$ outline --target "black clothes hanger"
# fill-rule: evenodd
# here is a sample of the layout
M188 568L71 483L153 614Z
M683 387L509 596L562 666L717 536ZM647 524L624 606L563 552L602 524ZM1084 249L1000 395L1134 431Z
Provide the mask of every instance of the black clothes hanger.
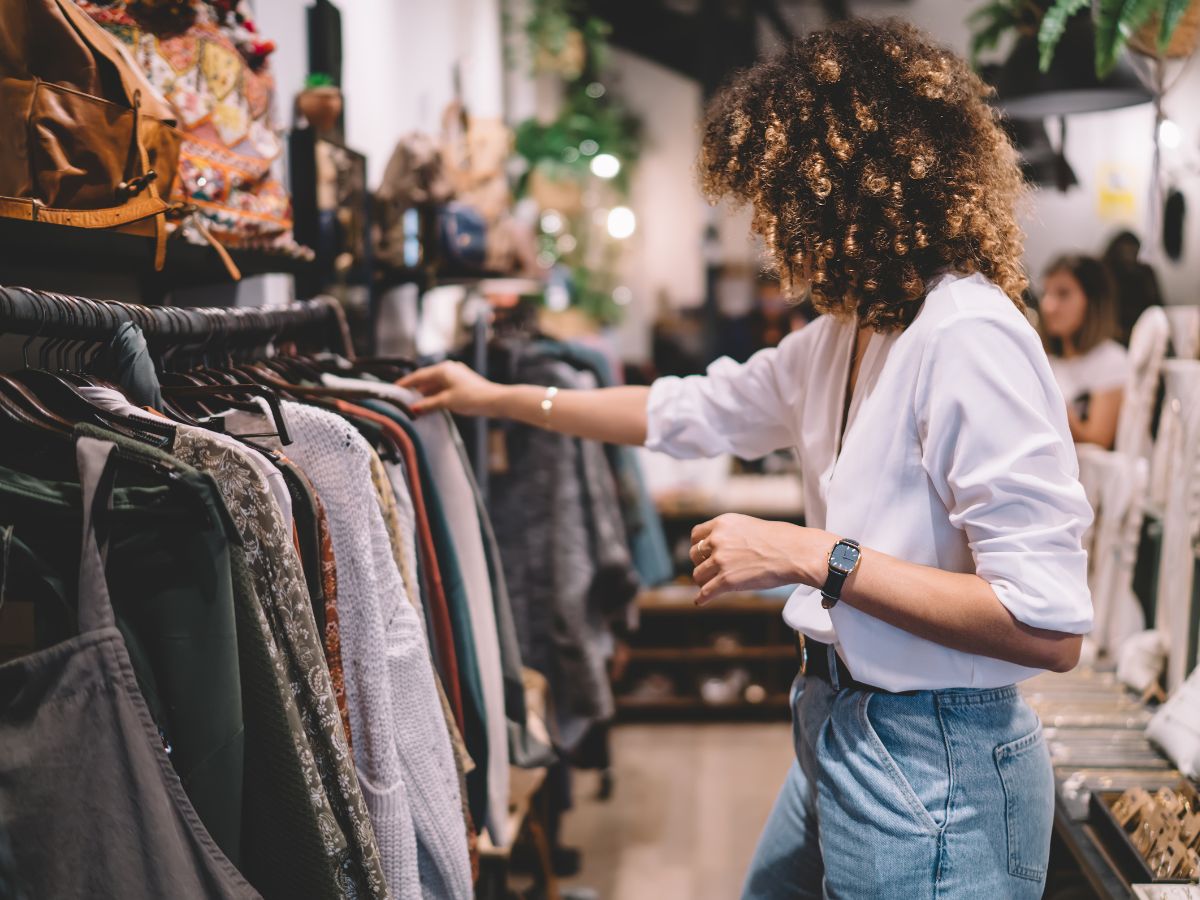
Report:
M236 384L203 386L175 385L162 387L163 395L175 398L198 400L209 399L219 400L226 404L251 412L261 412L261 408L254 404L241 403L241 398L245 396L255 396L263 398L268 404L276 431L271 433L248 435L230 434L235 437L277 437L282 445L287 445L292 443L283 414L280 400L276 393L264 385L252 383L234 383Z
M282 310L153 308L0 286L0 331L24 334L23 368L0 378L0 424L5 435L37 429L46 441L61 441L77 423L86 422L138 437L174 438L174 425L169 417L160 421L126 417L93 404L79 389L89 386L109 386L95 374L102 351L122 324L131 322L141 327L160 386L165 386L165 410L178 422L212 426L193 417L193 412L209 418L218 410L234 408L258 411L263 408L247 399L258 396L266 400L282 443L290 442L279 399L299 396L312 388L296 382L319 382L321 370L291 347L303 341L323 349L336 342L340 309L328 301L303 302ZM263 358L267 347L286 347L291 351L272 363ZM30 350L40 340L34 360Z
M19 395L41 419L61 427L65 424L69 431L74 423L87 422L116 430L130 437L142 438L149 433L161 439L172 439L175 433L168 423L139 422L135 425L128 418L98 407L79 392L78 387L59 373L49 370L49 355L66 342L61 339L46 341L39 352L39 368L29 367L28 345L40 334L40 328L22 347L23 361L27 367L4 377L9 386L9 398ZM56 295L47 295L46 315L76 315L79 307L64 301ZM20 392L16 385L25 387L28 392ZM63 358L60 363L65 366Z

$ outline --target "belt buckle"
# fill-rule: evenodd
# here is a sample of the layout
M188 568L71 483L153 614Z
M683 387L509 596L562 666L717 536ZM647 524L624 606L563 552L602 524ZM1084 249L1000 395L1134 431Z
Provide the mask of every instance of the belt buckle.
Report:
M805 636L802 632L797 632L797 643L799 652L800 664L799 672L802 676L807 674L808 654Z

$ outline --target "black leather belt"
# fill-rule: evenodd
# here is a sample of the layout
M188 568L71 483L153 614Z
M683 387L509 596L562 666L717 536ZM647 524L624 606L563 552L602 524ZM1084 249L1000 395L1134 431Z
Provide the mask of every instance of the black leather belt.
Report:
M855 689L880 693L893 693L877 686L861 682L854 678L846 664L832 646L807 637L797 631L796 636L796 647L799 660L801 674L821 680L837 690ZM909 695L917 692L906 691L894 693Z

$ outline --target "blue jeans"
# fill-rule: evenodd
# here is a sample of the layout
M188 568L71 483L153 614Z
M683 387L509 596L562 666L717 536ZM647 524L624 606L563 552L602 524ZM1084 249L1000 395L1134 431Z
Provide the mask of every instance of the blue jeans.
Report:
M792 688L793 732L797 755L759 841L743 891L743 900L777 900L800 898L900 898L916 900L927 898L1041 898L1046 876L1054 807L1054 776L1038 718L1013 686L994 689L929 691L907 696L851 690L836 692L825 682L800 676Z

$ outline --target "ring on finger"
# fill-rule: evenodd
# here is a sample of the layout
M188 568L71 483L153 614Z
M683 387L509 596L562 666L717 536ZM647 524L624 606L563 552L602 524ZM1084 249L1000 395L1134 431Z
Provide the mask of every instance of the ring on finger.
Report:
M711 555L711 550L706 539L702 539L697 545L697 549L701 556L702 560L707 560Z

